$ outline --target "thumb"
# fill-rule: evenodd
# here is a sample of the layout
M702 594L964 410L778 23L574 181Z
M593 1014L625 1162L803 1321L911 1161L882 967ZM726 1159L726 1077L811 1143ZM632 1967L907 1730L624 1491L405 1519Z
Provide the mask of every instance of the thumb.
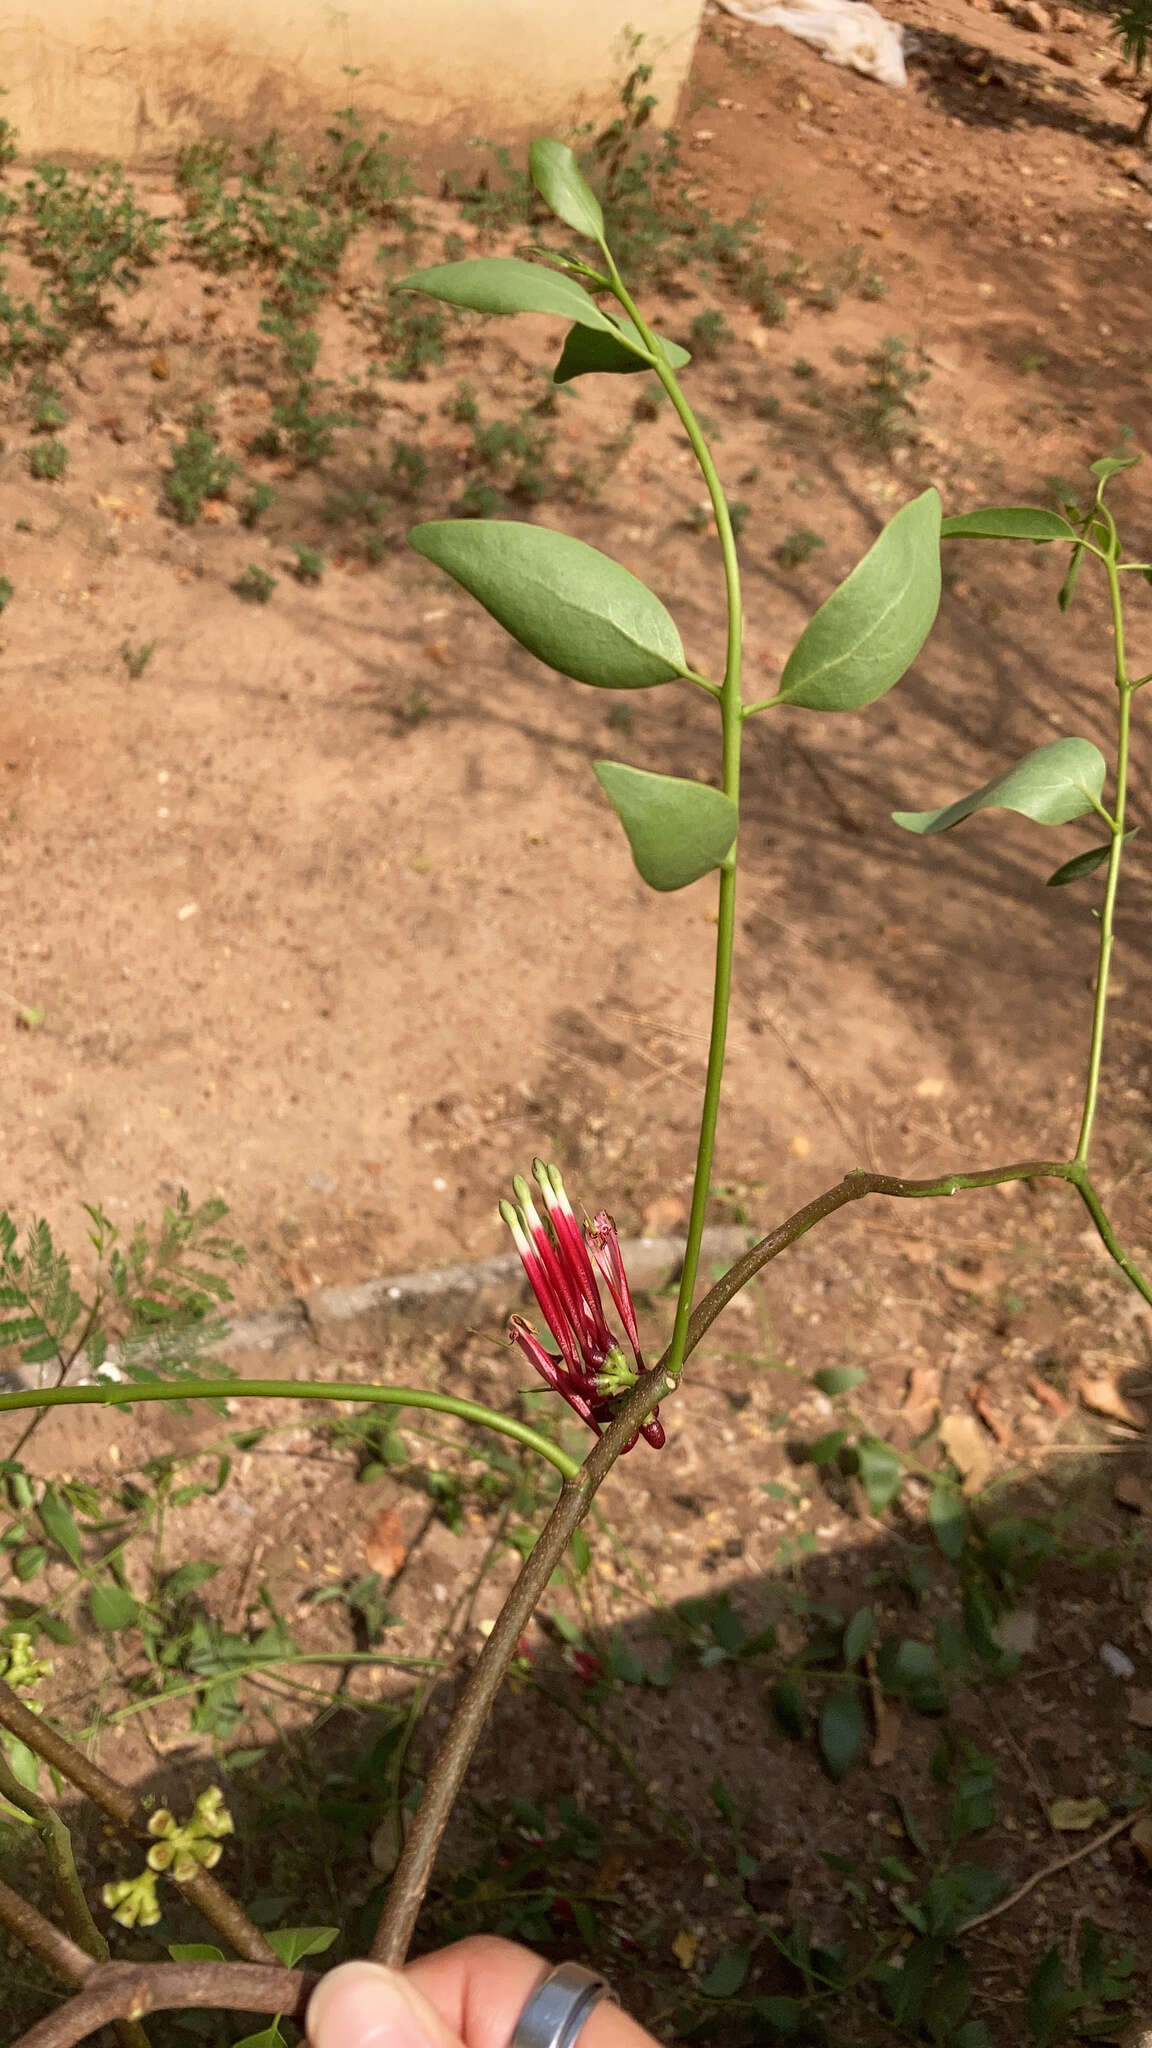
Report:
M337 1967L324 1977L311 1998L306 2017L308 2048L464 2048L458 2036L446 2026L435 2008L403 1973L365 1961L354 1961Z

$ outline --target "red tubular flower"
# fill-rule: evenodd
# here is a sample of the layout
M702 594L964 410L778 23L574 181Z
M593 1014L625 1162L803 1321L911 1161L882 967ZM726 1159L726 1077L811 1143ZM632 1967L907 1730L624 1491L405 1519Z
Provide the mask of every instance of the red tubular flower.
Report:
M508 1333L540 1375L599 1436L614 1415L618 1399L646 1369L640 1347L638 1326L615 1225L603 1211L582 1232L569 1203L559 1171L537 1159L532 1168L548 1217L542 1221L527 1180L515 1177L516 1204L501 1201L500 1214L510 1230L542 1314L560 1353L549 1352L525 1317L513 1316ZM606 1321L596 1270L605 1281L633 1353L633 1366ZM630 1451L640 1433L656 1449L665 1443L665 1434L655 1408L625 1449Z

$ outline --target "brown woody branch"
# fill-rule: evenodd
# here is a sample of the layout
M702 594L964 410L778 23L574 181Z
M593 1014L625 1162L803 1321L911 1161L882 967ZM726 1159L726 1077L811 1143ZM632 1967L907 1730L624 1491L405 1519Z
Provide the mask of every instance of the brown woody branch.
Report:
M15 2042L12 2048L72 2048L116 2020L138 2021L150 2013L171 2010L215 2009L285 2015L302 2020L317 1979L315 1973L252 1964L199 1962L144 1965L129 1963L91 1964L80 1992Z
M631 1392L576 1476L565 1482L555 1508L519 1574L468 1679L429 1774L426 1788L389 1890L372 1949L375 1960L397 1966L406 1955L442 1836L515 1647L578 1525L636 1427L676 1383L667 1379L663 1359ZM685 1356L694 1350L728 1302L771 1260L835 1211L870 1194L913 1199L948 1196L963 1189L1046 1177L1073 1178L1064 1161L1030 1161L936 1180L909 1180L863 1171L852 1173L809 1203L758 1242L717 1282L696 1308L690 1321Z
M10 1887L0 1881L0 1923L5 1926L56 1975L69 1984L81 1984L97 1965L89 1954Z
M99 1806L132 1839L150 1843L145 1809L133 1793L105 1772L31 1709L0 1679L0 1723ZM206 1871L200 1870L179 1884L183 1893L240 1956L253 1963L277 1963L275 1951L219 1881Z

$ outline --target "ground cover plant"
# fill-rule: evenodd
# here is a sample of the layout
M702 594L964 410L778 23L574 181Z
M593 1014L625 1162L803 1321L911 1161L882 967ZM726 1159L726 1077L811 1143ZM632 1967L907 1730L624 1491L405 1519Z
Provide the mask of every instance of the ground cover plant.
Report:
M1013 1625L1027 1619L1026 1596L1062 1552L1065 1536L1048 1503L1038 1511L1008 1512L1001 1494L963 1492L965 1443L954 1436L941 1461L933 1416L915 1444L892 1444L867 1406L867 1382L858 1379L859 1366L824 1366L813 1389L799 1353L800 1383L831 1412L796 1448L805 1454L769 1486L796 1494L807 1482L861 1498L868 1513L911 1541L894 1543L894 1554L879 1568L900 1582L900 1603L883 1583L861 1586L850 1607L837 1585L804 1587L797 1576L812 1545L795 1538L784 1605L756 1626L721 1596L693 1601L664 1614L657 1641L642 1644L591 1627L582 1609L589 1558L577 1532L566 1567L573 1605L557 1609L555 1641L562 1645L562 1668L580 1681L582 1699L567 1700L605 1745L620 1748L609 1717L613 1693L639 1702L681 1673L718 1673L737 1684L752 1680L752 1699L763 1715L771 1691L771 1713L788 1736L819 1756L838 1798L851 1798L867 1748L899 1714L934 1734L930 1781L943 1807L942 1830L924 1829L915 1803L900 1817L898 1838L875 1850L875 1831L862 1828L840 1851L841 1868L833 1872L843 1920L831 1930L821 1914L791 1920L761 1902L771 1881L763 1859L748 1846L748 1819L741 1790L718 1767L712 1797L718 1840L711 1870L738 1920L738 1933L692 1987L683 1988L669 2016L677 2034L763 2039L766 2030L784 2037L889 2038L892 2027L908 2038L969 2042L996 2037L996 2012L975 2002L970 1960L975 1925L1011 1903L1014 1884L1007 1884L986 1849L998 1810L1005 1810L1002 1768L963 1724L963 1695L1011 1688L1020 1647L1013 1647ZM387 1567L317 1589L314 1610L339 1613L354 1630L358 1649L299 1647L299 1621L272 1598L230 1625L203 1607L203 1555L172 1566L172 1551L152 1545L158 1526L190 1515L229 1486L228 1462L258 1453L254 1432L222 1430L218 1457L180 1469L172 1459L148 1475L148 1485L125 1487L113 1500L95 1495L76 1481L44 1483L28 1470L24 1448L15 1450L9 1549L18 1584L36 1588L46 1555L69 1577L71 1588L46 1604L29 1592L23 1615L8 1606L8 1683L11 1691L43 1695L44 1677L34 1667L80 1615L112 1645L123 1637L134 1705L147 1706L160 1693L192 1702L199 1731L220 1745L233 1776L227 1805L240 1810L245 1751L235 1746L247 1688L290 1680L298 1664L326 1661L348 1666L348 1657L366 1659L361 1669L387 1658ZM325 1913L316 1913L311 1877L279 1866L279 1887L257 1873L260 1820L250 1811L238 1823L239 1839L230 1834L218 1799L198 1806L169 1778L161 1808L132 1811L127 1824L147 1834L114 1865L97 1842L89 1898L97 1902L102 1886L110 1886L100 1921L114 1908L136 1929L110 1928L119 1954L130 1956L136 1974L173 1943L180 1951L200 1935L204 1925L176 1925L178 1895L165 1878L174 1869L191 1901L208 1901L216 1928L239 1955L264 1956L260 1942L299 1961L306 1945L318 1954L325 1935L333 1935L328 1954L370 1946L380 1883L364 1885L354 1924L339 1935L313 1924L342 1918L344 1886L331 1882ZM491 1516L505 1546L529 1553L548 1488L533 1480L522 1456L542 1459L545 1473L563 1473L580 1458L580 1427L549 1428L540 1400L528 1404L530 1420L429 1397L426 1386L388 1386L346 1427L326 1423L334 1448L356 1465L365 1485L380 1485L381 1473L404 1473L441 1527L466 1529L470 1516ZM91 1219L110 1273L81 1301L84 1289L59 1267L59 1253L46 1241L8 1249L12 1342L31 1350L31 1365L54 1363L62 1375L77 1349L86 1346L102 1315L102 1299L114 1305L110 1335L118 1346L107 1363L132 1378L106 1381L100 1400L119 1407L187 1393L187 1381L176 1390L156 1370L156 1340L175 1350L205 1340L214 1259L203 1247L195 1255L204 1259L189 1296L173 1296L149 1274L147 1241L140 1241L121 1273L106 1219ZM469 1861L436 1900L436 1931L447 1933L459 1925L501 1925L530 1939L550 1939L567 1914L581 1942L590 1942L605 1919L613 1880L606 1872L604 1824L591 1822L579 1801L521 1798L521 1804L493 1810ZM1133 1958L1114 1934L1088 1914L1088 1925L1075 1925L1053 1956L1051 1942L1032 1962L1027 2020L1033 2038L1061 2038L1070 2032L1112 2032L1132 2008ZM264 1828L283 1831L283 1821L323 1787L333 1873L340 1861L342 1831L351 1830L366 1787L385 1791L380 1829L392 1829L397 1848L414 1794L414 1776L407 1771L412 1712L390 1708L376 1719L379 1742L366 1756L351 1744L344 1780L308 1780L302 1763L264 1807ZM576 1412L588 1411L601 1426L623 1397L638 1361L606 1339L597 1324L582 1340L560 1315L547 1285L541 1306L561 1353L541 1351L542 1324L518 1337L547 1382L555 1385ZM1081 1797L1046 1803L1045 1819L1055 1843L1037 1856L1033 1876L1079 1851L1098 1861L1110 1842L1137 1835L1147 1788L1139 1751L1131 1752L1104 1797L1096 1777ZM1109 889L1101 934L1112 927L1125 818L1115 796L1106 804L1091 741L1055 741L1073 747L1072 775L1049 782L1032 764L1021 782L997 782L964 800L974 809L1023 796L1022 816L1045 820L1045 804L1060 810L1084 799L1081 817L1093 817L1095 803L1107 811L1107 858L1097 868L1097 887ZM1140 587L1138 556L1129 564L1118 553L1106 496L1110 475L1096 475L1097 505L1090 494L1075 515L1033 512L1030 523L1019 518L999 530L1010 532L1017 556L1052 564L1052 544L1098 569L1112 598L1126 582ZM666 788L650 788L647 771L626 761L601 765L636 853L664 883L682 878L660 865L670 847L678 859L688 845L697 861L715 855L726 888L733 866L718 827L683 829L683 811L674 812L674 832L659 829ZM530 1258L580 1260L551 1173L517 1186L510 1210ZM1094 1183L1083 1159L1025 1159L1003 1185L1077 1190L1090 1209ZM470 1433L448 1450L439 1445L424 1463L408 1428L392 1426L419 1411L435 1422L435 1408L453 1412ZM248 1898L248 1860L252 1862L252 1910L246 1928L203 1880L217 1868L228 1877L244 1859L244 1878L229 1885ZM517 503L517 470L495 505L492 525L467 521L466 535L494 535L492 543L466 542L497 557L509 546L500 513ZM672 777L672 804L701 805L727 827L724 793L707 782ZM517 1684L545 1691L550 1681L538 1655L525 1655L523 1630L515 1637ZM783 551L791 574L815 549L810 529L780 527ZM591 1244L607 1265L605 1285L627 1307L608 1225L599 1225L599 1241ZM673 1452L678 1401L668 1401L659 1418L673 1442L660 1456L636 1443L622 1473ZM724 705L724 686L702 671L684 686L710 712ZM280 1399L257 1382L243 1398L224 1374L212 1380L213 1400L243 1402ZM635 1750L613 1755L613 1770L641 1796L646 1779ZM406 441L396 456L401 496L411 491L421 446ZM673 406L668 358L643 341L642 370L659 379ZM670 660L667 611L646 610L630 584L613 584L641 606L647 624L661 618L656 654ZM513 464L524 460L506 435L485 444L481 475L509 457ZM626 650L629 663L652 658L650 636L625 612L625 625L632 631ZM565 1268L569 1296L594 1316L584 1268ZM727 1385L736 1426L752 1368L736 1365ZM990 549L975 549L982 532L955 531L947 553L989 558ZM870 1189L862 1181L831 1190L819 1220ZM672 1309L672 1328L649 1343L648 1356L661 1353L683 1323L683 1291ZM428 559L454 538L441 521L419 538ZM892 1194L951 1195L955 1175L923 1188L892 1188ZM123 1793L88 1774L88 1789L101 1791L126 1817ZM945 828L945 816L910 812L907 829ZM558 1214L558 1238L546 1236L529 1203ZM32 1767L15 1744L35 1752L37 1740L14 1732L13 1758L30 1777ZM346 1384L346 1402L362 1410L370 1394L359 1378ZM1076 1550L1076 1570L1109 1574L1109 1563ZM126 1570L124 1560L152 1549L150 1576ZM75 1754L53 1744L54 1769L79 1769ZM341 1389L330 1380L318 1380L314 1397L330 1403ZM788 1391L780 1395L778 1434L789 1433ZM927 1545L913 1540L921 1508L929 1511ZM92 1389L62 1389L74 1406L92 1400ZM896 525L896 539L888 539L886 549L899 552L911 520ZM458 402L462 417L450 424L474 431L467 398ZM44 1812L24 1812L60 1847ZM613 705L628 714L641 697L613 697ZM594 1191L570 1174L573 1192L594 1200ZM162 2014L147 2022L154 2038L170 2023ZM594 1532L596 1548L611 1541L611 1524ZM76 1921L82 1949L93 1937L86 1921ZM1102 848L1074 857L1083 888L1085 862ZM942 1613L934 1603L942 1576L948 1591ZM55 1917L51 1892L39 1893L39 1906ZM47 1944L45 1960L66 1961L66 1952ZM490 1428L496 1453L475 1450ZM385 1845L375 1848L375 1875L387 1861ZM1117 690L1117 709L1126 704L1130 678ZM146 1671L132 1663L138 1635ZM765 1219L765 1196L756 1197L756 1222ZM298 542L284 567L295 578ZM291 600L291 585L280 589L277 604ZM692 1222L699 1226L699 1175ZM654 1399L654 1384L632 1402ZM918 519L934 511L917 499ZM644 793L647 805L635 807L635 790ZM180 1956L180 1962L209 1962L209 1958ZM295 452L278 456L295 469ZM562 1505L564 1516L572 1514L572 1495ZM927 1599L927 1613L916 1609L916 1599ZM691 1950L692 1934L684 1935L683 1952ZM673 1832L676 1815L661 1818ZM262 163L260 178L276 175ZM536 272L552 280L565 272ZM291 1384L291 1397L299 1399L299 1384ZM537 1576L548 1556L537 1556Z

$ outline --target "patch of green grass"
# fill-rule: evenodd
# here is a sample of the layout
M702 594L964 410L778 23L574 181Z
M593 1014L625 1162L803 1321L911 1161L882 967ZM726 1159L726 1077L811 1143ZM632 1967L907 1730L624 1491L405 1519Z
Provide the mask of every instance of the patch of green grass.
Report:
M273 595L277 579L256 564L249 564L241 574L230 586L234 593L245 602L266 605Z
M690 325L688 345L694 357L702 361L715 360L724 346L728 345L733 339L732 331L723 313L718 309L713 308L702 311L694 317Z
M315 586L321 582L326 568L325 558L321 552L306 544L295 541L293 548L295 559L292 572L297 581L305 585Z
M154 640L135 646L127 640L122 645L120 651L122 660L130 678L136 681L142 676L151 661L156 645Z
M911 395L930 378L922 355L900 336L888 336L864 360L866 376L862 391L848 409L848 423L860 440L887 453L916 437L916 409Z
M239 514L241 524L249 529L256 527L260 520L275 502L276 493L272 486L262 480L252 483L241 502Z
M439 308L406 293L390 293L380 331L380 344L389 377L399 381L410 381L422 379L428 370L443 361L445 344L445 319Z
M177 520L184 524L193 524L200 518L205 500L223 497L239 467L235 460L222 454L215 436L201 419L189 426L183 439L173 446L170 469L163 483L164 499Z
M64 405L59 391L38 375L31 380L28 390L28 400L32 432L42 434L55 434L69 423L70 413Z
M50 299L57 314L69 325L97 324L106 316L109 294L126 292L138 283L142 268L156 260L165 243L165 224L138 203L135 189L117 164L104 162L87 175L76 175L63 166L45 160L37 163L24 188L29 215L33 260L51 273Z
M773 549L773 558L782 567L789 570L803 566L814 553L825 546L823 538L811 529L804 528L792 531Z
M30 475L36 480L55 481L62 479L70 463L70 451L65 443L55 437L40 441L28 450L27 464Z

